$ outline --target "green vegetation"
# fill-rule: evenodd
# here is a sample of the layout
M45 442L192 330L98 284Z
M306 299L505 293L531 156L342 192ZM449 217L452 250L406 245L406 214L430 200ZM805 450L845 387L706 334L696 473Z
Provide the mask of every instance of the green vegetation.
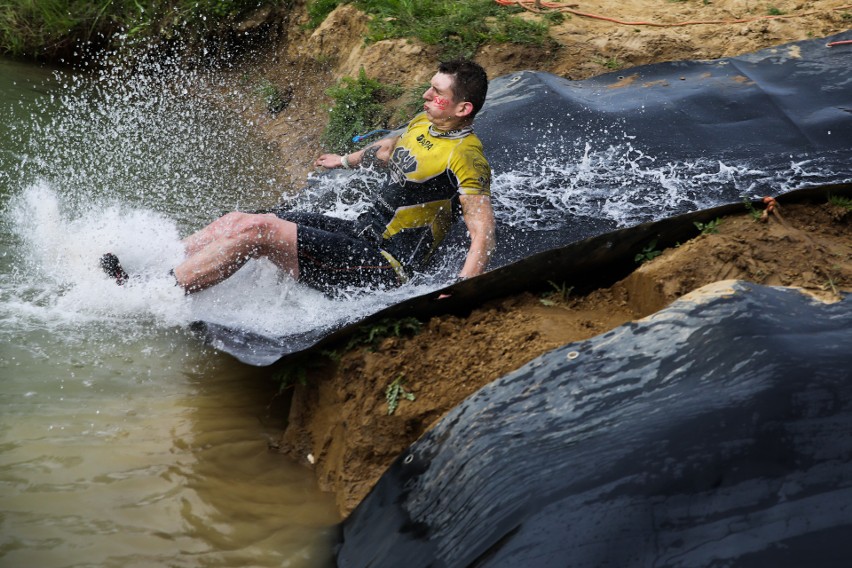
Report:
M823 290L827 290L830 289L834 295L839 298L843 298L833 278L832 277L828 277L827 281L822 287Z
M521 8L508 8L498 5L492 0L467 0L463 2L456 0L351 0L352 4L372 16L367 41L413 37L427 44L440 46L442 59L473 55L478 47L488 41L542 46L550 40L547 32L549 23L558 20L559 16L550 16L540 21L532 21L515 16ZM308 3L309 25L316 28L339 4L350 3L345 0L312 0Z
M551 281L548 281L553 289L550 291L543 294L540 299L541 304L550 307L566 303L573 290L573 286L568 286L564 281L560 286Z
M414 115L423 110L423 102L424 104L423 94L429 89L430 85L428 82L411 88L403 93L400 98L400 102L393 114L391 120L392 125L402 124L410 120Z
M319 26L334 9L345 2L344 0L310 0L307 5L307 11L309 18L307 25L308 29L313 29Z
M400 374L396 379L387 386L386 391L386 397L388 410L387 415L393 415L398 406L401 398L410 401L415 401L415 395L404 388L405 379L404 374Z
M352 336L343 351L348 351L362 345L366 345L370 347L374 347L382 340L388 337L401 337L404 335L413 336L419 333L423 324L415 318L411 317L397 320L391 319L383 319L371 325L365 325L358 328Z
M281 5L288 0L270 0L263 2L256 0L139 0L117 2L112 0L6 0L0 6L0 53L21 57L56 59L72 53L78 45L90 45L94 47L109 47L117 33L123 33L132 39L168 39L181 35L188 39L204 37L224 24L236 21L263 5Z
M349 151L354 145L352 139L356 134L387 126L390 118L390 113L384 103L402 94L402 88L394 85L385 85L378 81L367 77L362 66L357 79L345 77L327 92L334 102L330 112L328 124L323 135L323 142L330 151L340 153Z
M785 12L774 6L770 6L767 11L767 14L771 16L778 16L785 15Z
M719 217L713 220L706 223L698 222L694 222L694 224L699 231L700 231L702 235L714 234L718 233L718 228L722 221Z
M619 69L624 65L614 56L607 59L601 58L596 59L595 62L604 67L611 70L617 70Z
M747 196L743 196L743 203L749 213L755 221L760 220L762 216L762 212L756 208L754 206Z
M834 206L842 208L849 210L852 210L852 198L828 194L828 203Z
M279 113L285 109L290 103L292 96L292 92L288 90L283 90L273 83L266 79L261 79L253 91L263 99L268 112L274 115Z
M656 249L657 245L657 239L654 239L647 244L642 250L641 252L636 254L634 258L634 261L640 264L651 260L663 253Z
M571 19L572 15L559 11L550 11L543 14L544 19L551 25L558 25L563 23L567 19Z
M340 353L335 350L324 349L317 351L312 350L288 357L272 375L273 381L279 384L279 393L299 385L304 386L308 384L308 379L311 372L320 370L329 365L339 363L341 359ZM423 324L414 317L398 319L384 319L370 325L363 325L356 329L342 349L344 353L362 346L374 348L384 339L390 337L414 336L421 331ZM400 397L413 401L415 396L403 388L404 380L401 376L387 387L389 406L393 397L393 408L395 409Z

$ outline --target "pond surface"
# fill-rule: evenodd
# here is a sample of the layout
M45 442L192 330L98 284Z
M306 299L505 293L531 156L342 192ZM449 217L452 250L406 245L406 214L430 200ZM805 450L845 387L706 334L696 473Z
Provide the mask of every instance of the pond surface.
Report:
M213 313L222 296L188 300L158 271L180 257L179 235L242 200L276 200L269 152L249 136L246 125L189 93L187 87L212 88L205 77L193 76L155 80L94 74L84 77L0 60L0 289L0 566L320 566L328 561L333 527L339 519L330 496L318 492L311 472L267 448L280 433L285 412L269 370L249 367L203 346L187 325L206 310ZM129 266L145 266L153 275L129 291L115 286L98 273L97 259L105 247L125 249ZM253 317L251 310L231 306L226 311ZM262 265L253 276L274 279Z

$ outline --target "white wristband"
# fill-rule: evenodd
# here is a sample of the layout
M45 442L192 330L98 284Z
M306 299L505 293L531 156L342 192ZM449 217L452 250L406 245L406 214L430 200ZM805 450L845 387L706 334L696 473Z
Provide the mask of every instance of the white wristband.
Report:
M347 159L347 155L343 154L345 155L341 155L341 167L344 169L350 169L351 167Z

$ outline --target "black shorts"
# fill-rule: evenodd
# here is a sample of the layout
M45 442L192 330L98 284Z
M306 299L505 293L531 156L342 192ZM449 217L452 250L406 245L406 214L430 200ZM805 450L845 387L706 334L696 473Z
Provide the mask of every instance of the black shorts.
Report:
M393 288L403 283L403 276L375 244L356 235L356 222L315 213L294 211L274 211L277 217L298 224L297 237L300 281L327 294L333 295L347 287Z

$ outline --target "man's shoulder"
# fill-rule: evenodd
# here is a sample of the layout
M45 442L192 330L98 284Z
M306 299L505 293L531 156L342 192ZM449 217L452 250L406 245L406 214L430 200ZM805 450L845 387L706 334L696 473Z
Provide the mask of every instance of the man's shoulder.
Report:
M407 130L410 130L414 128L428 128L430 123L428 117L425 112L421 112L414 116L409 122L407 126Z

